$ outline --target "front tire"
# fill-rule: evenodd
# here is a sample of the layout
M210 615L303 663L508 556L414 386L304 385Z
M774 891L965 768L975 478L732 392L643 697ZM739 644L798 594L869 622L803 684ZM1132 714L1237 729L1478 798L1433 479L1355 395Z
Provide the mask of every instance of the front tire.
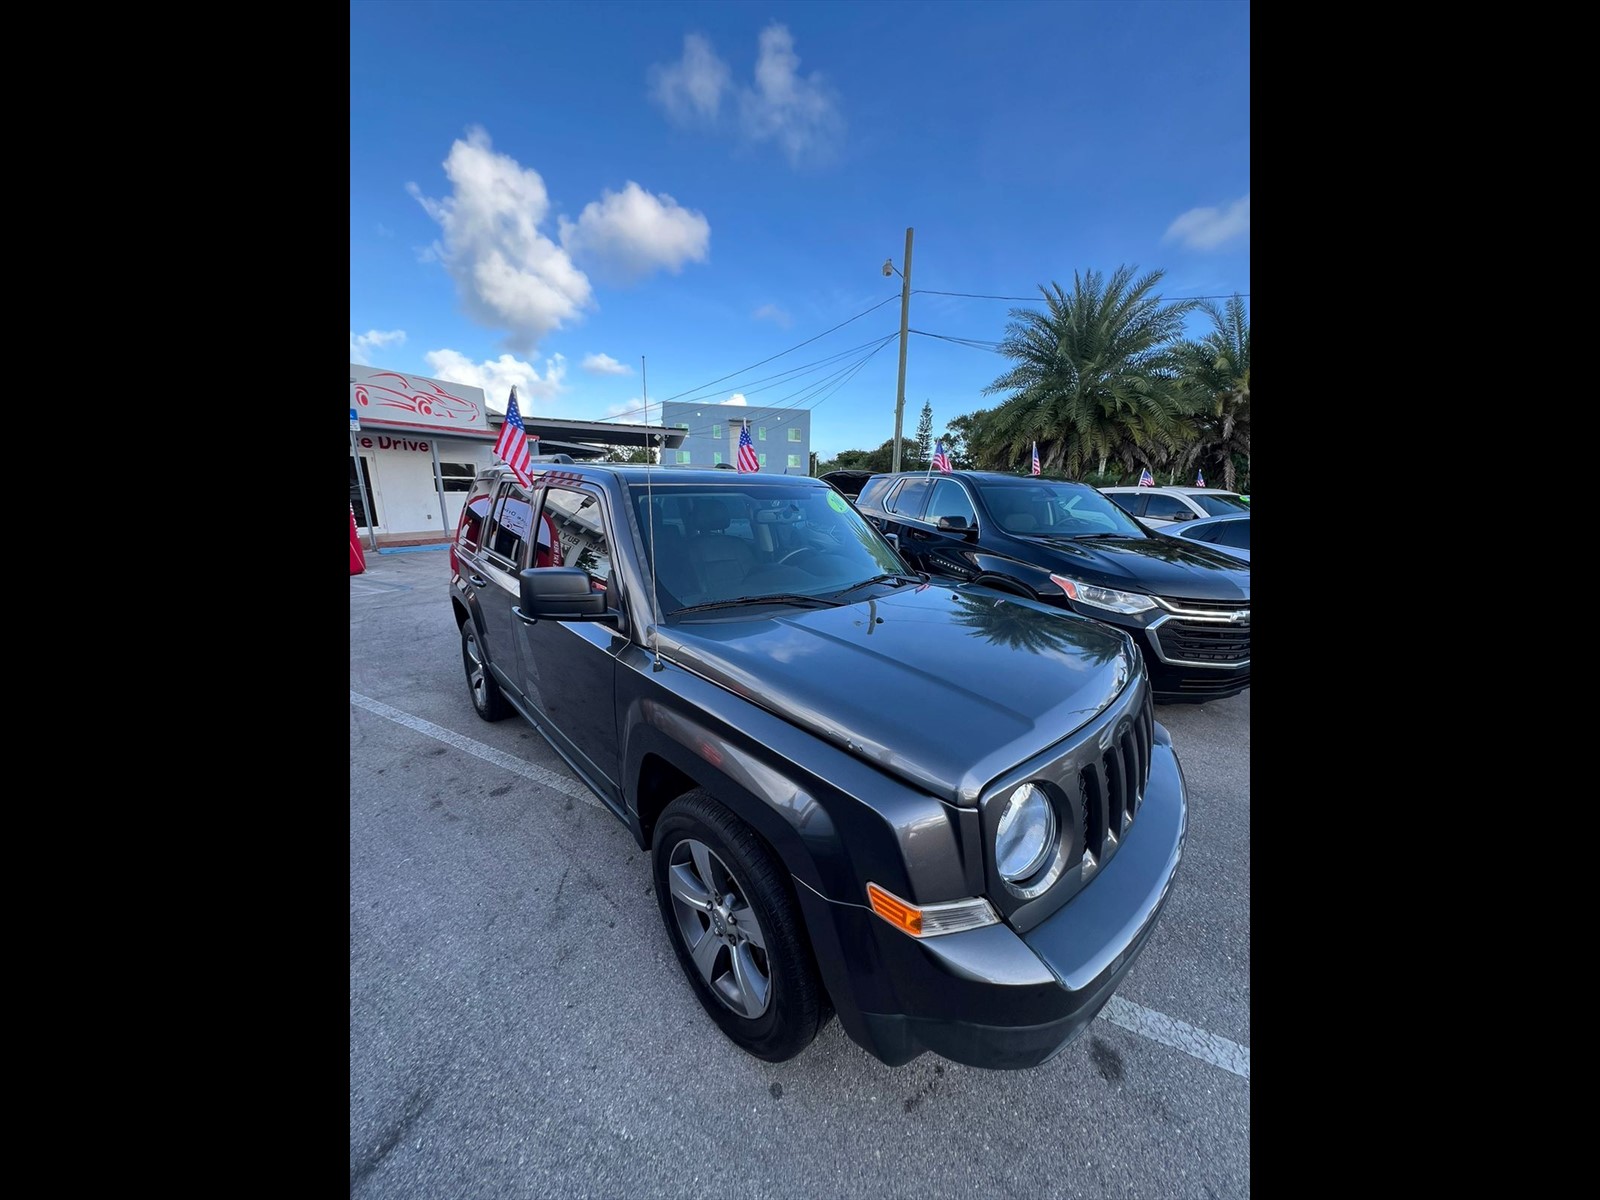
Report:
M475 712L484 720L491 722L498 721L509 715L510 709L492 673L473 619L469 614L461 627L463 663Z
M777 1063L797 1056L814 1039L828 1010L805 935L782 865L756 833L700 789L671 802L656 823L652 846L652 867L656 895L668 936L681 966L703 1008L731 1040L757 1058Z

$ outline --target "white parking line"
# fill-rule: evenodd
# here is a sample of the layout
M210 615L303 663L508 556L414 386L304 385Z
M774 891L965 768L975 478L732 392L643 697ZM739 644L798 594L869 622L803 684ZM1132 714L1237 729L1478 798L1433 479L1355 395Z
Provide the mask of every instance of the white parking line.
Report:
M1248 1080L1250 1076L1250 1049L1177 1019L1114 995L1098 1016L1129 1031L1175 1049ZM604 808L600 801L582 784L352 690L350 694L351 704L594 807Z
M1210 1064L1248 1079L1250 1075L1249 1048L1205 1031L1177 1019L1114 995L1099 1016L1135 1033L1180 1050Z
M560 775L361 694L352 690L350 696L352 704L398 724L454 747L478 758L597 808L604 808L598 798L580 783L566 776Z

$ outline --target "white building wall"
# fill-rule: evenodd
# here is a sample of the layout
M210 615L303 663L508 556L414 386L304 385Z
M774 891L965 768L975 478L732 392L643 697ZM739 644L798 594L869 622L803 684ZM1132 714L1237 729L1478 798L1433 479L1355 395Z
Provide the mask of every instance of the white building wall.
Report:
M391 537L437 536L443 541L453 533L468 492L445 492L446 524L442 527L430 448L434 439L422 432L397 432L365 428L354 436L360 453L372 472L368 484L373 493L377 533ZM493 464L493 442L474 440L467 441L444 438L436 442L441 463L471 463L475 471Z

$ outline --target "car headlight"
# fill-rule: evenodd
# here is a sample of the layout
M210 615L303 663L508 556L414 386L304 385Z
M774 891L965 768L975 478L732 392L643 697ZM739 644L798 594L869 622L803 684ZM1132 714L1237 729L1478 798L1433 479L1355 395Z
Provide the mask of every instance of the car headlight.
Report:
M1084 604L1126 614L1140 613L1155 607L1155 603L1150 596L1090 584L1061 575L1052 574L1050 578L1072 599Z
M1053 807L1044 793L1034 784L1022 784L1012 791L1001 814L996 835L995 850L996 865L1003 879L1010 884L1017 884L1037 873L1056 849L1056 821Z

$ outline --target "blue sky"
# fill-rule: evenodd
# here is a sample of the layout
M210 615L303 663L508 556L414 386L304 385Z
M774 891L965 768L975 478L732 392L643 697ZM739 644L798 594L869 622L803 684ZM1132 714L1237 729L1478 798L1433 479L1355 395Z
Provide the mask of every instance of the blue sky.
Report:
M885 257L902 269L906 227L914 227L913 289L1033 297L1052 280L1070 289L1074 270L1163 269L1166 296L1249 294L1249 4L1235 0L1134 3L397 3L359 0L351 6L351 351L353 360L483 386L498 409L515 383L523 412L555 417L640 420L640 355L647 359L649 396L810 407L813 450L872 449L894 433L900 279L882 276ZM909 340L904 427L909 438L926 399L937 425L1002 399L981 393L1008 365L993 352L913 334ZM996 343L1016 302L913 293L911 329ZM886 300L882 307L766 365L745 370ZM809 373L768 377L830 359Z

